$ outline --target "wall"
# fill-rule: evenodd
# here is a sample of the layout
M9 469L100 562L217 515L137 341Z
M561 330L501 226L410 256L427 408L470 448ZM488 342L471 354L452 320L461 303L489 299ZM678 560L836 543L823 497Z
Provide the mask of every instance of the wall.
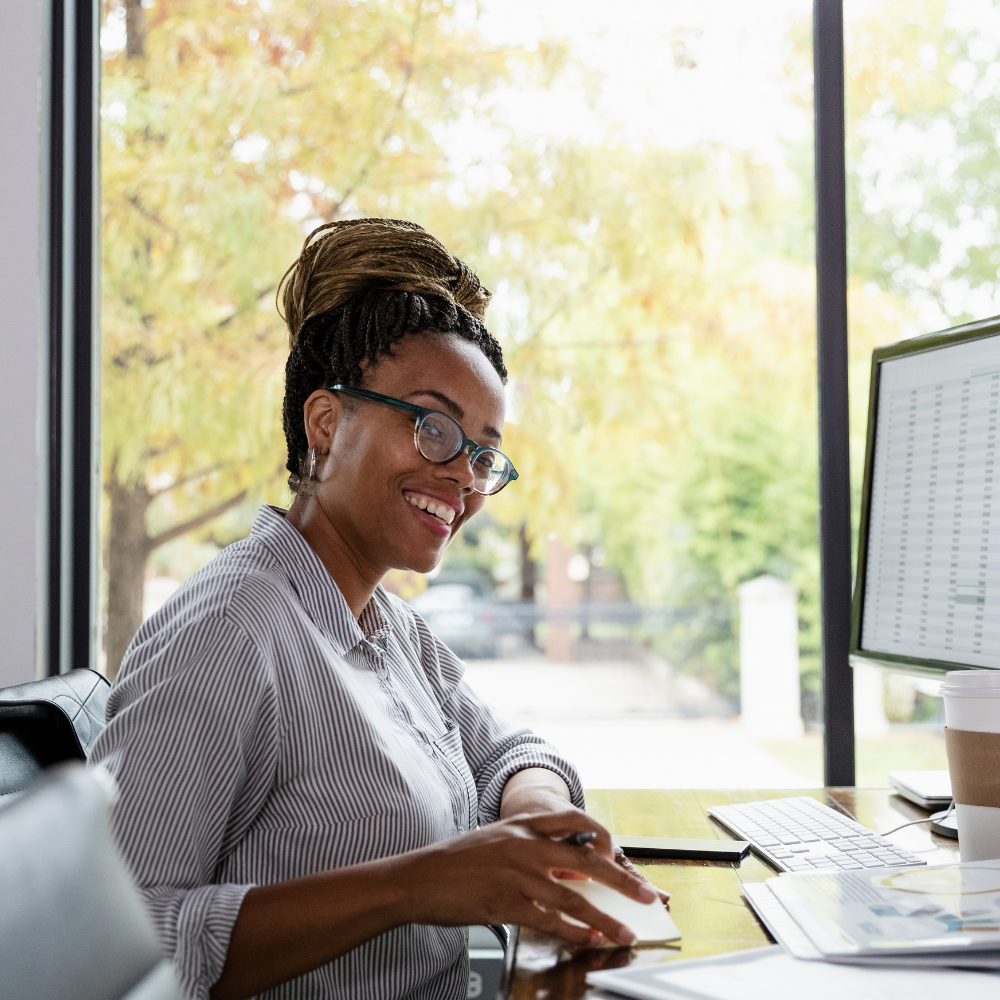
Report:
M39 264L41 192L40 158L43 0L4 2L0 25L0 149L4 150L0 164L0 651L0 687L36 677L36 624L39 606L38 509L40 469L38 433L39 353L42 342Z

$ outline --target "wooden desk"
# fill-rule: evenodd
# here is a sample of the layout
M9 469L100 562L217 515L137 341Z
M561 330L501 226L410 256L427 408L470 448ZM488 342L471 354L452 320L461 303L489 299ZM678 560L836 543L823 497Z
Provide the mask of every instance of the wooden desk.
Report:
M739 864L707 861L652 861L638 866L652 883L672 893L671 912L684 937L678 948L661 948L570 951L553 939L528 931L520 933L509 966L503 995L511 1000L573 1000L600 995L584 986L586 972L637 964L643 965L764 946L774 943L741 894L742 883L763 881L777 873L751 852ZM887 790L832 788L823 790L789 791L601 790L587 792L587 810L614 834L684 838L732 839L731 835L705 814L708 806L806 794L841 810L878 833L910 820L925 818L928 813ZM931 834L927 825L911 827L892 836L895 841L931 864L958 861L958 842Z

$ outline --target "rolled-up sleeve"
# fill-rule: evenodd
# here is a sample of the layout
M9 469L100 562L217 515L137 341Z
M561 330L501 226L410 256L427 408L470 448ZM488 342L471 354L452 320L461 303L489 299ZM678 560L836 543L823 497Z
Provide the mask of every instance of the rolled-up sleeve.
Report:
M569 789L572 803L581 809L585 807L585 798L577 769L555 747L527 728L517 728L481 700L464 680L465 665L448 647L433 635L421 617L413 613L424 670L438 694L444 713L459 725L465 756L475 780L478 796L478 818L481 825L499 820L503 789L512 775L527 768L542 767L553 771L565 781Z
M113 829L187 995L203 1000L222 972L233 927L250 884L212 884L220 863L244 835L265 802L273 781L279 741L277 702L273 673L243 630L224 618L209 617L181 627L159 631L132 648L113 687L108 704L108 725L95 745L91 763L103 763L115 775L121 792L113 811Z

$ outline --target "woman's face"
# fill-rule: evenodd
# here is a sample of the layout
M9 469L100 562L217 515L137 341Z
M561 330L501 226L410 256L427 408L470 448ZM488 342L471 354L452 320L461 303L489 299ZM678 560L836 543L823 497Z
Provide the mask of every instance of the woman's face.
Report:
M313 494L352 555L380 573L392 568L428 572L438 564L448 543L465 522L481 509L486 498L474 491L470 458L465 452L446 465L435 465L421 456L414 445L414 415L395 408L341 394L315 392L306 403L306 422L311 441L317 445L316 482L311 484ZM493 367L477 347L453 335L432 333L406 336L393 347L393 356L380 358L365 374L363 387L388 396L447 413L461 424L467 436L480 444L500 447L505 408L503 385ZM452 508L454 516L450 522L421 508L431 506ZM310 406L319 406L312 423L329 426L315 438L310 427Z

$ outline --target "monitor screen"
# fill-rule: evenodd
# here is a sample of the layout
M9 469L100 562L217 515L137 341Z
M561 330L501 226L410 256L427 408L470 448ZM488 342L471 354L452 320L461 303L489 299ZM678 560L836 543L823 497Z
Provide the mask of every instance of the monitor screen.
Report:
M992 525L996 439L1000 393L1000 319L877 349L873 356L868 436L852 640L852 656L890 667L934 671L968 667L1000 668L1000 518Z

